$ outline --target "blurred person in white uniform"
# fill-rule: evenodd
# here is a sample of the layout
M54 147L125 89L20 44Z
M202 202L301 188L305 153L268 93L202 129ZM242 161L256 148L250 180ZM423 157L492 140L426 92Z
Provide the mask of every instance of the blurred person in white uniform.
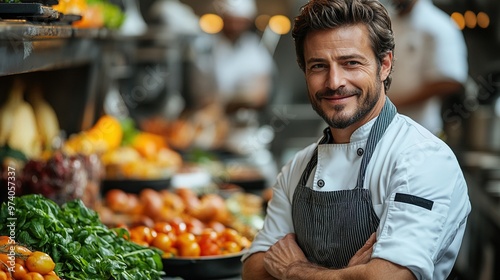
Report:
M216 35L216 41L213 50L214 65L216 85L220 100L230 112L241 107L259 109L263 108L267 103L271 89L272 74L274 70L274 63L271 54L261 42L261 38L251 29L258 11L254 0L215 0L214 5L215 9L222 18L224 23L222 31Z
M399 114L386 93L390 89L395 45L388 12L378 0L310 0L301 10L293 29L298 64L305 74L309 99L313 108L328 125L322 138L297 153L281 170L274 185L272 198L268 203L264 226L255 237L249 250L243 257L243 279L393 279L445 280L450 274L458 254L471 208L466 183L459 164L451 149L440 139L410 118Z
M399 112L412 118L436 135L440 135L443 130L443 118L441 114L443 100L461 92L468 77L468 60L467 47L463 35L450 16L433 4L431 0L384 0L392 11L391 16L396 45L393 81L390 89L387 94L396 106Z

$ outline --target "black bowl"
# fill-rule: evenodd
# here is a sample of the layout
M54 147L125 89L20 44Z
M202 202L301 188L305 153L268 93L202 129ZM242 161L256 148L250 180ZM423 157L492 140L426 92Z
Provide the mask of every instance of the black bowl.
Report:
M234 254L218 256L211 256L191 258L178 257L170 258L163 258L163 269L167 277L179 277L185 280L199 280L220 279L238 276L241 274L242 265L241 261L244 251Z

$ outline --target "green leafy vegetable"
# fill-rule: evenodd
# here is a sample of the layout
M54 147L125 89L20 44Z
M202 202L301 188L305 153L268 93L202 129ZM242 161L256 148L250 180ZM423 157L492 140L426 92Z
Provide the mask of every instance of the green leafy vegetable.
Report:
M5 221L12 220L13 215L8 206L15 206L15 235L16 241L26 245L33 250L38 250L48 253L56 263L55 271L62 279L114 279L118 280L153 279L161 279L163 266L161 259L161 251L141 246L129 241L121 236L128 233L123 229L108 229L100 220L96 212L86 207L81 200L74 200L59 207L56 203L40 195L25 195L14 199L9 203L3 203L0 209L0 220ZM0 235L12 235L7 223L1 223L0 228Z

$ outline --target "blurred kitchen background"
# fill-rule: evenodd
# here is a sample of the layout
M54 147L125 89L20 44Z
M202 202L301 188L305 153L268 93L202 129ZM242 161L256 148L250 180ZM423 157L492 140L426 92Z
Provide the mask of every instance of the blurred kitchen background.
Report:
M40 84L46 92L46 98L54 108L67 135L89 128L102 113L128 114L140 121L156 115L174 119L182 112L181 108L190 102L189 97L193 82L187 72L195 62L190 47L203 33L192 32L188 14L192 13L197 18L217 12L212 1L183 0L177 2L186 6L170 16L180 16L187 21L182 24L167 25L168 20L157 0L123 1L114 0L130 17L123 37L101 31L83 30L69 32L55 30L48 36L29 34L35 43L30 44L25 31L16 23L0 25L0 93L6 93L18 77L30 84ZM446 121L446 140L455 151L467 174L473 210L461 253L456 266L454 277L465 280L487 280L500 279L500 171L500 6L497 0L434 0L435 4L455 19L460 24L467 43L470 81L464 92L449 101L443 111ZM295 151L316 140L324 125L309 105L303 74L296 64L294 47L290 32L290 23L306 0L257 0L258 16L253 28L271 52L275 66L270 102L256 117L258 122L252 159L269 173L264 175L270 184L277 171ZM7 94L0 94L0 104L7 100ZM269 25L274 20L274 26Z

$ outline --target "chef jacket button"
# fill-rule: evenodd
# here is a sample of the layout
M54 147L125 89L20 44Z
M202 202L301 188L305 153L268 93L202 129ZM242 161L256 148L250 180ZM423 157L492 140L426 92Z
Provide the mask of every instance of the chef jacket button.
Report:
M320 181L319 179L317 183L318 187L322 188L325 184L325 183L321 178Z
M358 148L357 150L357 154L358 156L362 156L364 154L364 150L362 148Z

